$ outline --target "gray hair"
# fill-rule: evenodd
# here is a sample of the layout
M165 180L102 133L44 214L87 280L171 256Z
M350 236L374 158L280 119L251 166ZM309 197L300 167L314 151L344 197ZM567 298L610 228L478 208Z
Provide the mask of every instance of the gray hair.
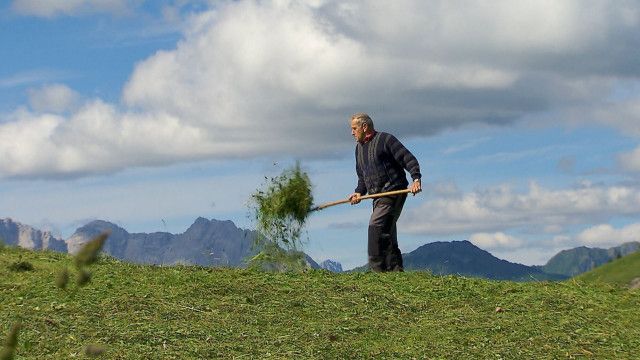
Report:
M368 114L364 113L357 113L351 116L351 121L355 120L358 125L361 126L364 124L367 124L368 128L372 129L373 131L374 127L374 126L373 122L371 118Z

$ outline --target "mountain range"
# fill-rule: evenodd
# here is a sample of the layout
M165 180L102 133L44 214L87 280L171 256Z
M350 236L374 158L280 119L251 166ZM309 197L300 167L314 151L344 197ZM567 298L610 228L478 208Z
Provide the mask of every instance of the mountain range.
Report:
M429 270L433 273L440 275L455 274L465 276L473 276L499 280L561 280L568 277L555 274L549 274L535 267L510 262L496 257L484 250L465 240L466 241L436 242L426 244L409 253L403 255L405 270Z
M106 231L110 232L109 240L104 245L103 252L111 256L130 262L162 265L185 264L208 266L229 266L234 267L241 266L245 258L256 254L252 249L255 232L238 228L230 221L210 220L200 217L182 234L172 234L167 232L143 233L129 233L121 227L106 221L93 221L80 228L67 240L68 252L73 255L87 242L99 234Z
M639 250L640 242L631 242L607 249L580 247L564 250L555 255L544 266L528 266L510 262L497 258L488 252L479 248L468 241L453 241L451 242L437 242L426 244L411 252L403 255L406 270L428 269L435 274L456 274L468 276L477 276L491 279L520 281L525 280L559 280L569 278L593 269L620 257L630 254Z
M608 249L581 247L561 251L550 259L545 265L538 268L547 273L559 274L571 277L588 271L616 259L630 254L640 250L640 242L630 242Z
M434 242L423 245L413 251L403 254L404 270L427 270L438 275L446 275L453 274L499 280L528 281L533 280L559 280L566 279L590 270L616 259L640 250L640 242L631 242L607 249L579 247L561 251L550 259L544 266L530 266L506 261L498 258L468 241L452 241L450 242ZM351 271L364 271L369 267L365 265Z
M62 252L67 252L67 246L65 241L54 237L50 232L37 230L27 225L12 221L11 219L0 219L0 240L8 245L14 245L25 248L41 250L52 250Z
M118 225L106 221L98 220L92 221L79 228L66 240L55 238L50 232L38 230L10 219L0 219L0 240L7 244L35 250L51 250L76 254L83 245L101 233L108 231L110 235L102 250L106 254L125 261L144 264L168 265L185 264L208 266L244 267L246 259L256 254L258 250L254 249L255 231L240 229L231 221L210 220L200 217L183 233L177 235L166 232L142 233L130 233ZM318 269L322 267L313 259L304 253L304 257L309 267Z
M108 230L111 234L103 249L104 253L122 260L138 263L165 265L188 264L207 266L220 266L241 267L245 265L245 259L257 253L253 246L256 231L240 229L231 221L210 220L200 217L182 234L172 234L167 232L143 233L131 233L112 223L100 220L92 221L79 228L66 240L57 238L47 231L41 231L9 219L0 219L0 240L7 244L37 250L51 250L76 254L85 243L104 231ZM592 269L614 259L640 250L640 243L632 242L608 249L580 247L561 251L542 266L529 266L510 262L498 258L468 241L431 242L403 255L405 270L428 270L437 275L455 274L501 280L558 280L568 278ZM312 268L321 268L339 273L343 270L341 264L332 260L326 260L320 264L305 254L307 264ZM367 269L366 265L351 271L361 271Z
M342 264L336 261L329 259L326 260L319 264L320 268L334 272L343 272Z

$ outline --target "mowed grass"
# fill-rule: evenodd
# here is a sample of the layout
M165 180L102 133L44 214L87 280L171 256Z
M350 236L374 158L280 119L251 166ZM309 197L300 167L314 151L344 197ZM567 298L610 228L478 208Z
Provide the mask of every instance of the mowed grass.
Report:
M610 262L578 276L579 280L587 282L600 282L613 284L619 286L628 286L633 279L640 277L640 252L636 252Z
M16 321L22 321L15 359L51 359L86 358L83 349L88 345L104 346L103 359L206 359L210 358L241 359L289 358L304 359L548 359L561 358L634 359L640 352L640 293L606 285L575 282L503 282L448 276L434 276L421 272L379 274L371 273L335 274L323 271L300 273L273 273L236 269L138 266L104 258L91 267L93 281L79 290L73 284L66 291L55 287L55 276L64 267L72 267L73 260L65 254L29 251L6 247L0 250L0 331L5 335ZM33 265L33 271L10 270L10 265L19 261L27 261Z

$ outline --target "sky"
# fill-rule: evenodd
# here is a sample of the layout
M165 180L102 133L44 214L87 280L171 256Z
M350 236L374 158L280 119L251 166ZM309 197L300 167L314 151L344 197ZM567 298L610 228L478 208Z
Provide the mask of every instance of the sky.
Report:
M360 111L372 115L376 129L394 134L420 160L424 192L408 199L398 225L400 249L405 253L433 241L467 240L505 260L540 266L560 250L581 246L608 248L640 237L640 2L576 0L494 1L292 1L7 0L0 2L0 219L8 217L65 238L94 218L111 221L131 232L183 232L199 217L232 221L241 228L255 229L248 206L250 196L271 177L299 162L311 178L316 204L343 199L356 188L354 141L350 134L350 115ZM306 252L318 261L334 258L347 269L366 264L366 241L371 202L337 206L310 215L304 236Z

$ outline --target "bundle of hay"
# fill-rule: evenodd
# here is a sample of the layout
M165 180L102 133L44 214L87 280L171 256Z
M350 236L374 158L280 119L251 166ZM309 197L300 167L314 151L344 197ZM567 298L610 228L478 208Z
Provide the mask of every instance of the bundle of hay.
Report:
M302 171L299 162L294 167L287 169L279 176L267 179L266 184L251 196L251 203L259 235L255 241L261 252L250 261L262 264L266 263L288 265L284 268L294 268L301 264L302 254L299 250L302 246L300 237L313 202L311 181L306 173Z

